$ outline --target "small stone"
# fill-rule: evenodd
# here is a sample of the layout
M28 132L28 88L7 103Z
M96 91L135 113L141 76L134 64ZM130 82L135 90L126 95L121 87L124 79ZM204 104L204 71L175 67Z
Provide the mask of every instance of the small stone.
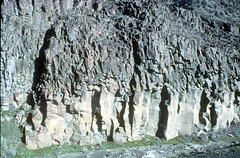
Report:
M231 134L228 134L229 137L235 137Z
M42 133L44 132L40 132L40 134L38 134L37 139L37 143L40 148L48 147L52 145L52 138L50 133L48 132L46 132Z
M205 142L209 141L208 140L208 135L203 134L200 136L202 141Z
M27 97L27 93L23 93L19 92L17 93L15 93L14 96L14 100L20 104L24 103L25 101L26 103Z
M26 147L29 149L37 149L38 148L37 139L37 135L32 136L28 135L26 137Z

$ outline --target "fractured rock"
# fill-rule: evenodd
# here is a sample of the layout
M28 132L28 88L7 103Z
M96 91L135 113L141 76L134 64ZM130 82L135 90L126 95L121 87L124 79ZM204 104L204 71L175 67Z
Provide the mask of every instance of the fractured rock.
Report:
M239 31L240 26L237 9L226 14L237 18L228 18L214 14L208 9L213 3L223 7L223 12L230 10L216 1L205 3L198 1L169 3L155 0L151 1L140 0L130 1L119 0L115 1L75 1L71 0L51 2L33 1L29 3L25 1L10 1L4 0L1 7L2 14L1 33L1 109L10 111L18 108L25 112L24 104L31 107L28 114L20 112L16 119L19 126L25 127L26 143L28 148L34 149L69 142L79 143L81 145L100 143L107 140L121 142L140 140L147 135L162 137L169 139L182 135L190 135L201 130L208 131L226 128L240 121L240 83L239 78L240 74ZM231 8L237 8L234 0ZM202 8L206 8L206 12L202 12Z
M37 140L38 140L37 143L39 148L41 148L48 147L52 145L52 140L51 133L49 132L43 132L45 133L41 132L39 133L37 137L38 137Z

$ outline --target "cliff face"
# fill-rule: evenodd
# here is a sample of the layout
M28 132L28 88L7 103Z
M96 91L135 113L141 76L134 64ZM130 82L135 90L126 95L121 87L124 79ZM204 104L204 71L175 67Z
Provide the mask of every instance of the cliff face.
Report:
M1 27L1 106L3 110L10 110L21 109L16 118L19 126L23 129L25 142L28 148L33 149L69 142L79 143L80 145L100 143L107 140L121 142L139 140L146 135L158 136L170 139L180 135L190 135L194 132L216 130L230 126L232 123L239 122L240 110L240 42L239 30L240 26L238 2L233 0L228 3L202 1L170 1L166 2L150 1L76 1L71 0L49 1L24 0L14 1L4 1L1 7L2 12ZM214 4L222 9L213 13Z

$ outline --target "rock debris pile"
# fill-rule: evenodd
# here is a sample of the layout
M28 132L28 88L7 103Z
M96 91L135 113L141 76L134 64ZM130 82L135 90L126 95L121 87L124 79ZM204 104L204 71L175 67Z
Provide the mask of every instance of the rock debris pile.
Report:
M240 37L239 30L240 26L239 13L232 19L209 18L201 12L204 7L208 7L208 1L169 1L165 2L141 0L127 1L123 0L99 1L70 0L50 1L23 0L13 1L4 0L1 7L1 105L3 110L21 109L16 118L18 125L23 129L25 142L28 148L33 149L54 145L73 142L83 145L100 143L104 141L122 142L140 140L146 135L162 137L170 139L180 135L190 135L197 132L205 132L226 128L239 121L240 111ZM232 0L228 2L237 8L237 2ZM230 10L226 10L230 14L235 14ZM227 4L221 6L227 8Z

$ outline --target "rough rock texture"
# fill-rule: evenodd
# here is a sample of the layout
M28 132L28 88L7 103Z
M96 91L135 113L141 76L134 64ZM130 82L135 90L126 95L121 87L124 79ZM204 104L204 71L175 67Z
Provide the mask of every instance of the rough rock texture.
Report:
M70 142L78 143L82 145L100 143L107 140L121 142L139 140L146 135L154 135L168 139L181 135L189 135L201 131L217 130L221 128L225 128L239 121L240 113L240 36L239 31L240 25L239 0L209 2L205 0L179 1L166 1L168 2L142 0L129 2L121 0L109 1L59 0L61 1L22 0L12 1L4 0L1 7L1 106L3 110L21 109L20 113L16 116L17 122L24 130L24 140L28 148L33 149ZM219 12L212 12L210 8L219 7Z

